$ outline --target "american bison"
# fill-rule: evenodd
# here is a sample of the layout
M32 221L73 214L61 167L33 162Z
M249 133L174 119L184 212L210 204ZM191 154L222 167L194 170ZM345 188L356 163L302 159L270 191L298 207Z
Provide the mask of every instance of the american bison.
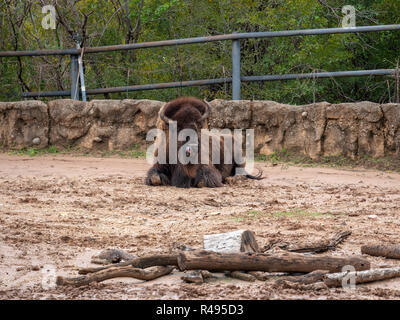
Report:
M155 145L156 145L154 154L157 159L157 161L147 173L145 181L146 185L170 185L183 188L196 187L220 187L226 182L228 177L232 177L237 174L239 168L243 169L246 164L242 161L238 161L241 157L242 149L241 145L235 148L235 142L228 150L228 154L225 145L225 141L233 141L234 138L232 134L220 134L217 136L213 133L207 130L205 134L203 129L207 128L207 118L210 112L210 105L205 101L192 97L180 97L164 105L159 112L159 117L157 127L163 131L165 138L157 137ZM196 133L194 142L189 136L183 141L176 140L176 150L182 151L186 157L188 157L192 160L187 163L178 158L174 163L170 150L171 143L175 143L169 137L172 124L179 135L180 132L192 132ZM243 176L252 179L263 180L261 169L255 177L245 172ZM157 158L160 154L161 149L165 152L164 162ZM211 158L213 153L217 152L220 160L216 162ZM215 141L213 148L213 136ZM204 162L204 156L208 161Z

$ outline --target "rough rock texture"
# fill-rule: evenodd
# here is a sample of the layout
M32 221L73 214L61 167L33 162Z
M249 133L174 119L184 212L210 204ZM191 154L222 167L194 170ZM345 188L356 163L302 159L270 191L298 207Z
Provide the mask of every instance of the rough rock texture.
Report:
M48 112L48 108L45 103L38 101L25 101L21 102L0 102L0 147L13 148L34 147L41 148L48 146L49 121Z
M397 104L386 104L381 106L384 116L385 149L385 153L396 154L394 155L398 156L400 152L400 106Z
M93 100L87 103L70 100L57 100L49 102L50 124L50 145L59 145L64 147L71 146L89 149L120 150L131 148L136 145L144 145L147 131L155 127L159 110L164 103L162 102L147 100Z
M327 106L326 113L326 117L327 121L324 135L325 137L323 145L324 151L324 155L337 155L341 154L353 158L364 155L369 155L375 157L384 156L385 136L384 119L384 115L379 104L368 102L361 102L359 103L347 103Z
M215 100L211 102L212 109L208 123L208 128L255 129L255 152L267 155L285 149L293 153L301 153L316 159L321 156L340 155L352 158L368 155L373 157L398 156L400 149L400 105L396 104L381 105L369 102L334 104L324 102L300 106L285 105L270 101L253 101L245 100L237 101ZM86 149L115 150L129 149L137 145L145 146L147 131L156 127L158 112L165 102L146 100L93 100L89 102L81 102L67 99L50 101L47 105L38 101L29 101L10 103L0 103L0 146L7 148L35 147L42 148L51 145L62 147L78 147Z
M320 156L322 153L322 147L323 135L326 121L325 116L327 103L319 103L314 105L298 106L294 106L281 104L271 101L253 101L253 126L255 130L255 151L261 154L269 155L276 151L280 151L284 149L294 152L307 154L313 158Z

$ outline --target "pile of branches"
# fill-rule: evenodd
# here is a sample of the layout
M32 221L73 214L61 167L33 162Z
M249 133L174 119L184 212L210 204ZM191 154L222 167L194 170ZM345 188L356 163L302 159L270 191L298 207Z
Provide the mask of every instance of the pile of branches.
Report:
M169 254L164 254L139 257L134 257L120 250L106 250L92 262L110 263L99 267L79 268L80 276L71 278L57 276L57 285L68 285L78 287L119 277L130 277L142 280L149 281L169 274L175 270L184 271L183 281L191 283L202 283L214 277L212 272L223 272L228 276L246 281L267 280L273 278L279 283L298 283L316 289L341 286L349 279L353 279L353 284L382 280L400 276L400 267L374 269L370 269L370 263L367 259L357 256L333 256L309 254L334 250L336 246L349 236L351 232L342 232L335 235L329 240L325 240L318 243L294 246L286 244L271 244L260 251L253 232L246 230L239 230L234 232L204 236L204 247L201 251L182 245L175 247L176 252ZM362 246L362 253L400 258L398 246ZM269 252L273 246L278 246L281 251L273 253ZM345 267L347 271L343 273Z

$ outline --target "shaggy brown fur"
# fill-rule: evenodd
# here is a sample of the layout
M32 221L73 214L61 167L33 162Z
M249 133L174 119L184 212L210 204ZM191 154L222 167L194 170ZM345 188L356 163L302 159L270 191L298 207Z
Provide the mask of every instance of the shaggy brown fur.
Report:
M237 168L245 165L236 163L232 160L231 164L224 164L224 145L223 138L220 136L220 154L221 164L212 164L211 158L212 152L211 139L208 141L201 141L201 128L207 128L206 120L204 116L209 106L203 101L193 97L181 97L167 103L164 108L160 111L160 116L158 122L157 127L165 132L166 136L166 156L167 164L162 164L156 163L148 172L145 181L146 185L169 185L186 188L193 187L220 187L226 182L226 178L230 176L234 176ZM178 162L177 164L169 164L169 157L168 124L161 119L161 111L169 119L177 122L178 134L181 129L192 129L196 131L199 137L198 146L199 150L197 155L199 164L182 164ZM204 147L204 143L209 143L210 158L209 164L201 164L201 151ZM261 179L261 173L256 176L247 175L248 178L255 179ZM186 142L177 142L178 150ZM155 156L158 156L158 147L156 147Z

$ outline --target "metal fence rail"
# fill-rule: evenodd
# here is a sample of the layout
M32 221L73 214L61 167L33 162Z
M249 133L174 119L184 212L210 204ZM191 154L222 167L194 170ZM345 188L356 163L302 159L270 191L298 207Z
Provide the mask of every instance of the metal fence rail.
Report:
M333 77L375 76L392 75L396 75L396 69L361 70L353 71L325 72L302 74L268 75L254 76L241 76L240 71L240 39L286 37L331 34L356 33L400 30L400 25L382 25L378 26L366 26L350 28L333 28L278 31L243 33L235 33L222 35L169 40L120 45L59 50L10 51L0 51L0 57L44 56L53 55L71 55L71 90L65 91L27 92L23 93L23 97L37 97L70 96L74 99L79 99L79 90L76 82L79 77L78 57L84 54L92 54L104 52L127 50L132 50L168 46L172 46L221 41L232 41L232 77L226 78L196 80L177 82L150 84L86 90L87 95L147 90L208 85L226 83L232 83L232 100L240 100L240 95L241 82L290 80L295 79L313 79Z

